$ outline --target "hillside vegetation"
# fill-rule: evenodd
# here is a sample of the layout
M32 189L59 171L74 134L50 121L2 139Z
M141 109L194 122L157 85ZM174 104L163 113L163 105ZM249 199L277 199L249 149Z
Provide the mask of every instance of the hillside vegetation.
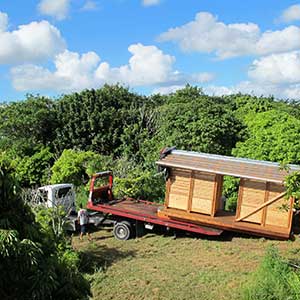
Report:
M74 251L70 239L63 234L57 238L54 228L49 225L49 216L44 211L34 215L22 201L19 190L53 183L71 182L76 185L78 205L87 201L87 186L91 173L111 168L115 176L115 195L146 199L152 201L162 201L164 197L164 179L157 171L155 164L161 149L166 146L175 146L180 149L290 163L300 163L300 106L298 102L277 100L272 97L258 97L240 94L218 97L206 96L200 88L189 86L172 94L143 96L117 85L111 86L106 85L100 89L64 95L56 99L30 95L22 101L8 103L0 106L0 188L0 296L4 299L20 299L20 294L32 299L70 299L87 299L90 291L90 282L96 299L117 299L122 291L128 293L121 299L141 299L144 293L144 299L234 299L231 287L238 287L257 266L259 259L267 248L264 240L237 238L232 242L186 239L171 240L158 236L128 242L129 252L134 254L123 257L121 252L117 262L110 261L109 254L100 251L98 256L104 255L103 262L92 270L86 270L82 265L87 256L99 248L112 247L116 257L125 245L113 241L100 233L96 237L100 239L89 245L80 244L75 241L75 248L82 252ZM294 276L287 264L278 254L269 254L271 263L266 259L268 268L287 266L284 276L290 283L282 287L295 300L294 291L288 289L300 278ZM236 181L226 177L224 191L228 199L228 210L235 207ZM249 244L251 250L256 245L264 245L256 258L239 260L238 248ZM245 287L244 299L268 299L249 293ZM292 243L287 242L278 245L284 248L299 249ZM187 287L200 290L194 297L187 293ZM205 247L220 247L220 251L209 253ZM163 287L171 290L172 282L175 287L174 294L169 296ZM218 284L219 292L211 291L210 283ZM219 258L214 263L212 253L224 261L222 266L218 264ZM237 272L231 277L226 274L236 268ZM182 259L185 263L185 267L175 264ZM111 285L117 282L118 290L113 290ZM255 279L249 281L249 286L255 286ZM167 254L173 253L176 259L172 260ZM121 282L127 275L128 283ZM47 289L43 286L43 282L49 283ZM269 288L269 294L278 293ZM189 252L189 256L184 256L185 251ZM12 282L16 289L11 290ZM290 252L283 251L283 256ZM211 257L206 264L206 257ZM155 285L151 278L156 278ZM160 263L152 263L157 259Z

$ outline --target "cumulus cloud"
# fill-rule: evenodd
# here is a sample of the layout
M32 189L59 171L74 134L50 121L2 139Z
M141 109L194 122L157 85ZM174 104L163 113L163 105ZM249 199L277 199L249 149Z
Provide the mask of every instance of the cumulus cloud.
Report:
M159 36L158 40L162 42L171 41L178 43L183 51L193 51L207 53L215 53L218 58L223 59L244 55L263 55L293 50L300 48L300 28L295 26L288 27L280 31L267 31L262 34L257 24L251 23L239 23L227 24L218 21L216 17L207 12L200 12L196 15L195 20L181 26L170 29Z
M289 7L285 10L284 10L279 19L279 21L287 23L295 21L300 21L300 4L296 4Z
M15 67L11 69L11 75L14 88L20 91L44 90L69 91L79 91L85 88L99 87L105 83L113 84L118 83L124 84L133 87L140 86L184 84L188 82L200 83L209 81L214 77L209 73L202 73L187 75L172 68L175 61L174 57L164 53L155 46L145 46L139 43L129 46L128 50L132 55L129 60L128 64L117 67L112 67L106 62L100 62L100 57L94 52L89 52L80 56L78 53L66 51L56 56L54 62L56 70L52 72L48 69L34 65L23 65ZM31 74L37 74L40 76L34 76Z
M50 58L64 50L66 46L64 40L61 35L59 30L48 22L47 21L35 22L19 26L17 30L11 31L7 31L7 26L8 20L7 15L2 13L0 16L0 64L8 64L25 63L39 61Z
M160 83L167 81L169 76L173 76L172 71L172 66L175 61L174 57L163 53L162 51L155 46L145 46L141 44L136 44L129 46L128 50L132 55L128 64L117 68L111 68L107 62L101 63L96 71L96 77L102 80L113 83L118 82L126 83L132 86L136 86Z
M38 5L38 9L41 14L47 15L55 18L58 20L62 20L66 18L68 14L70 6L70 0L42 0Z
M142 3L144 6L151 6L160 4L161 0L143 0Z
M170 94L176 92L176 91L184 88L186 86L184 85L172 85L170 86L161 87L155 88L152 92L152 94L158 94L165 95Z
M203 88L205 93L209 95L219 96L226 95L241 93L245 94L249 94L259 96L274 96L280 99L287 99L300 100L300 84L264 84L259 82L249 81L244 81L232 86L222 86L210 85Z
M293 51L285 53L278 54L274 54L264 57L258 59L253 62L251 67L248 73L250 78L254 79L253 80L265 83L280 84L285 84L300 83L300 51Z
M8 16L7 14L0 11L0 32L2 32L6 31L8 24Z
M86 53L81 56L77 53L66 50L64 52L56 56L55 63L56 70L53 72L40 66L32 65L31 64L18 66L11 69L11 74L14 88L19 91L36 90L46 90L69 91L74 91L81 90L85 88L91 88L94 83L94 78L93 74L100 60L97 54L93 52Z

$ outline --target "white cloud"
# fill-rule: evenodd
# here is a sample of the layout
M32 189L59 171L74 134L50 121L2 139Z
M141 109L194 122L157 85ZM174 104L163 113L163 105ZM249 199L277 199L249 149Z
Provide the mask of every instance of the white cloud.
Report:
M259 82L247 81L243 81L233 86L222 86L210 85L203 88L204 92L210 95L218 96L234 94L240 93L253 95L260 96L274 96L280 99L289 99L300 100L300 84L264 84Z
M161 0L143 0L142 2L144 6L151 6L160 4Z
M289 7L285 10L284 10L279 19L279 21L287 23L295 21L300 21L300 4L296 4Z
M285 84L300 83L300 51L286 52L288 53L275 54L260 58L254 61L248 73L250 78L254 80L262 83L281 84Z
M70 6L70 0L41 0L39 4L38 5L38 9L41 14L47 15L55 18L58 20L62 20L66 18L68 14Z
M187 75L173 69L175 57L165 54L155 46L145 46L141 44L132 44L128 49L132 55L129 60L128 64L117 67L112 67L106 62L100 62L100 57L94 52L89 52L80 56L78 53L66 51L56 56L54 61L55 67L54 72L40 66L32 65L22 65L11 69L11 75L14 88L20 91L44 90L69 91L79 91L85 88L99 87L105 83L113 84L119 83L133 87L140 86L167 85L184 84L188 82L198 83L212 81L213 75L209 73L202 73ZM38 74L38 76L32 75L33 74Z
M86 11L90 11L97 10L98 8L98 6L96 2L91 0L87 0L84 4L82 8L81 9L81 10Z
M300 48L300 27L292 26L286 28L281 31L267 31L262 34L257 24L251 23L243 23L227 24L218 21L216 17L207 12L201 12L196 15L195 20L176 28L172 28L163 33L159 37L159 41L172 41L178 43L182 50L187 51L194 51L208 53L215 53L218 58L223 59L244 55L265 55L267 54L293 50Z
M55 63L56 71L52 72L45 68L34 65L23 65L15 67L11 69L11 74L14 88L19 91L38 90L74 91L81 90L85 88L91 88L94 84L94 72L100 60L97 54L93 52L86 53L81 56L77 53L66 50L62 53L56 56Z
M152 94L158 94L165 95L170 94L176 92L176 91L184 88L186 86L184 85L170 85L172 86L168 86L156 88L152 91Z
M7 24L8 20L7 15L2 13L0 17L0 64L8 64L25 63L44 60L52 57L65 49L65 42L62 37L59 30L48 22L47 21L35 22L19 26L17 30L11 31L7 31Z
M203 88L204 92L209 95L218 96L228 95L233 94L235 93L234 88L231 88L224 86L209 85L209 86Z
M117 68L111 68L107 62L101 63L96 72L96 77L102 80L113 83L118 82L129 84L131 86L137 86L160 83L168 80L169 76L173 76L172 71L172 66L175 61L174 57L163 53L162 51L155 46L145 46L141 44L136 44L129 46L128 50L132 55L128 64Z
M8 16L7 14L0 11L0 33L6 31L8 24Z

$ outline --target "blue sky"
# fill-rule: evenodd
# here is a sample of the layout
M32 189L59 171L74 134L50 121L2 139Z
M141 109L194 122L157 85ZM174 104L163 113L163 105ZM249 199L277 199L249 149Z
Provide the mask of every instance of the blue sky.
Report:
M106 83L120 83L139 93L149 94L154 92L167 93L182 87L187 83L201 86L206 93L218 95L239 92L268 95L273 94L277 97L300 100L300 2L290 1L274 1L203 0L199 1L153 0L1 0L0 6L0 102L24 99L27 93L55 96L88 88L97 88Z

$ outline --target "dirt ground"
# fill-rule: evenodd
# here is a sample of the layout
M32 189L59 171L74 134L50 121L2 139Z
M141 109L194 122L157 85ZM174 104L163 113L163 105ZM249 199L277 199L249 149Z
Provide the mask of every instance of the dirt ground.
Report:
M201 236L190 236L182 234L175 239L172 235L168 236L154 233L148 233L142 237L123 242L115 239L110 228L93 233L93 239L90 243L87 239L80 241L77 236L73 238L73 247L92 257L93 269L87 276L92 284L93 300L99 300L113 299L128 300L157 299L161 300L174 299L178 300L209 299L239 299L240 288L256 268L269 247L276 246L284 257L292 259L300 255L300 240L297 236L294 241L279 241L228 233L214 239Z

